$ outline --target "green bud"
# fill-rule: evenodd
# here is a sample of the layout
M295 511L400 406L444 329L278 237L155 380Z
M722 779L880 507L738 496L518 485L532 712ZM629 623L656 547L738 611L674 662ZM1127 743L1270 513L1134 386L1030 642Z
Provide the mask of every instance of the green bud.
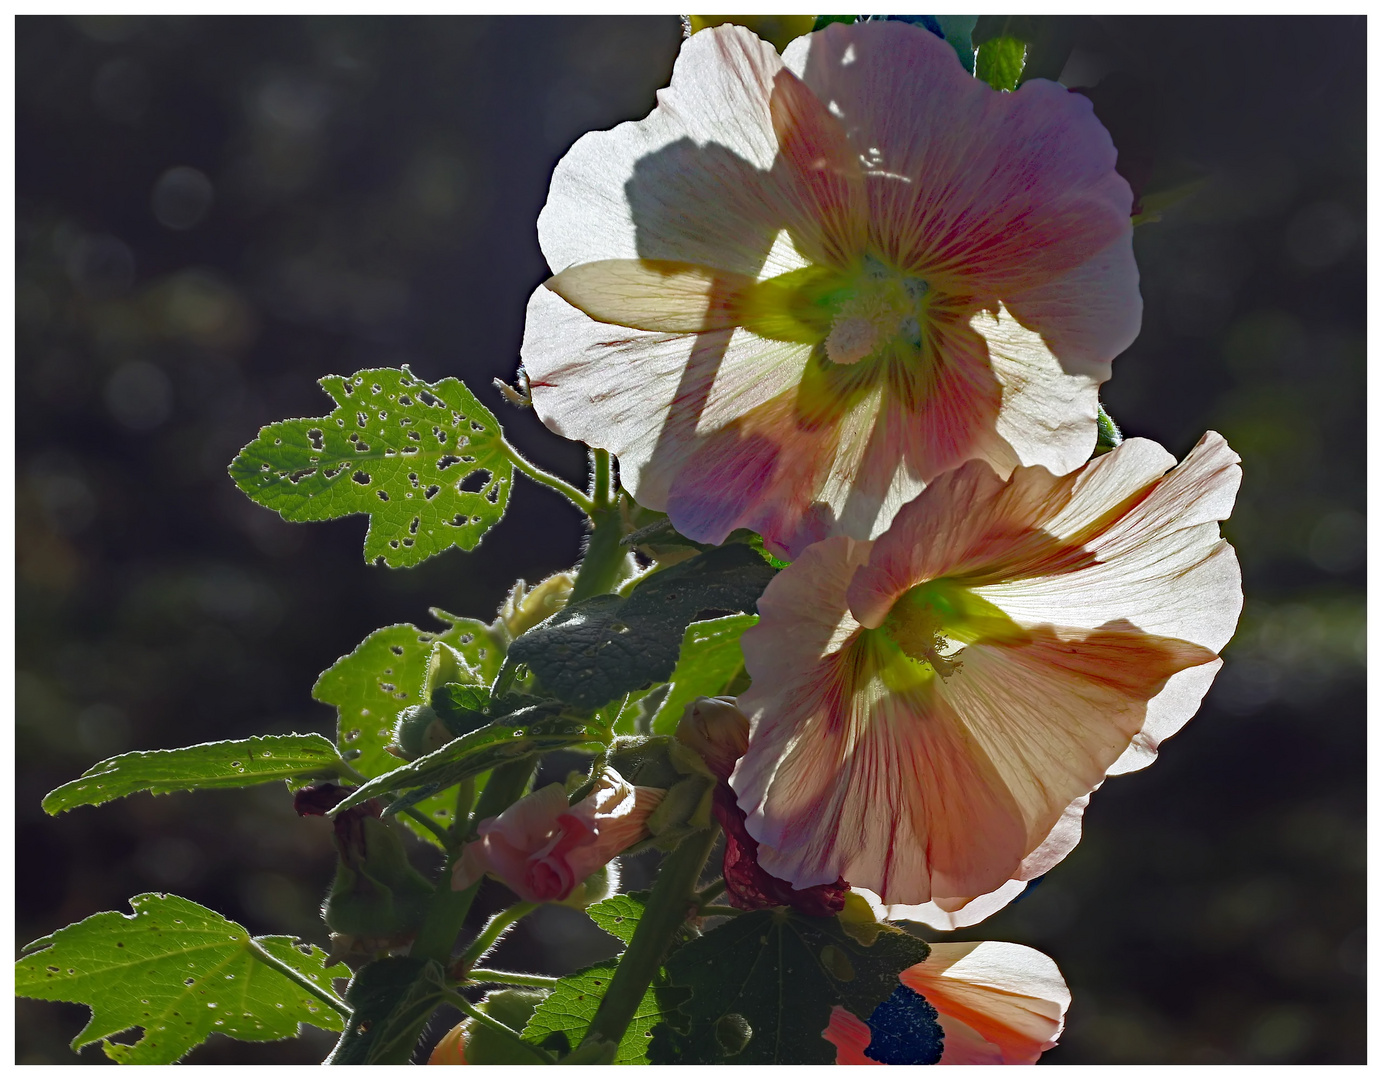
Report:
M473 1065L522 1065L542 1063L543 1059L534 1051L528 1050L515 1040L471 1020L468 1027L464 1051L466 1063ZM516 1032L521 1032L548 992L535 989L505 989L491 992L477 1005L478 1009Z
M337 833L338 850L341 856L334 882L323 909L323 916L330 929L338 934L371 937L382 937L416 931L434 890L433 884L411 866L399 836L377 817L367 813L348 821L348 837Z

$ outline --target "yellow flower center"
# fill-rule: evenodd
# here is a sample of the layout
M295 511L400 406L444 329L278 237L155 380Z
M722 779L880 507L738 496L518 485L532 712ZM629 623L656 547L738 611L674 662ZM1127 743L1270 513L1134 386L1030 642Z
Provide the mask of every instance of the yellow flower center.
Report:
M904 343L918 350L922 344L922 327L930 286L926 280L899 272L871 256L865 256L860 274L836 310L825 344L826 354L833 363L845 365L854 364L895 343Z
M1010 640L1023 636L1023 631L1009 616L971 590L951 580L941 578L914 586L896 600L883 623L873 634L882 648L883 676L887 683L899 686L925 681L937 675L944 681L961 670L964 647L981 640Z

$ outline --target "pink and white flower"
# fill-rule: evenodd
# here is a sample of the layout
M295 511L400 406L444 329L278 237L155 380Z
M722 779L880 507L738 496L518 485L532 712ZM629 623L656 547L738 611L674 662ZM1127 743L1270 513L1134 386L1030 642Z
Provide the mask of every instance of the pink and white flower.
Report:
M555 274L530 300L522 352L535 409L550 429L619 455L622 482L643 505L666 510L681 533L717 544L738 526L756 530L781 554L828 535L878 536L901 506L941 473L977 458L1005 477L1017 464L1040 464L1061 475L1088 459L1096 439L1097 388L1139 329L1141 313L1129 220L1132 192L1114 170L1116 152L1087 99L1041 79L1002 95L964 72L949 46L922 28L886 21L829 28L793 41L782 55L740 26L698 32L684 44L669 86L648 118L584 136L557 166L538 226L542 250Z
M764 869L800 889L842 878L894 905L888 915L964 926L1000 906L1074 847L1086 798L1108 775L1143 767L1196 710L1222 662L1216 656L1235 628L1242 601L1238 560L1217 527L1231 510L1240 478L1238 459L1218 434L1209 433L1180 466L1154 442L1135 438L1063 478L1040 467L1017 468L1007 481L977 460L937 479L872 543L836 537L814 544L774 579L759 602L760 622L741 639L751 686L737 701L752 723L748 748L731 778Z
M612 769L606 769L592 792L575 805L569 805L564 787L552 783L518 800L497 817L485 819L478 825L478 839L467 845L453 871L453 889L465 889L488 873L500 879L524 901L536 903L565 901L591 875L648 834L646 822L665 794L661 789L633 786Z
M923 996L936 1010L945 1040L940 1064L1031 1064L1057 1042L1072 997L1056 965L1048 956L1026 946L1003 942L932 943L928 959L900 973L900 982ZM873 1035L867 1023L837 1005L823 1036L837 1047L836 1065L879 1065L865 1053Z

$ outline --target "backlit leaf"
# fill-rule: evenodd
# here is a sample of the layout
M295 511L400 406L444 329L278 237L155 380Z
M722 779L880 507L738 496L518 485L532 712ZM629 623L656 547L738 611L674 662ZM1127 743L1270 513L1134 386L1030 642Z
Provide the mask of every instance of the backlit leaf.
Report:
M264 961L259 951L266 951L330 994L332 979L351 974L343 964L326 968L324 951L283 936L252 938L243 927L191 901L171 895L144 894L131 899L132 917L115 912L99 913L28 945L16 966L16 993L21 996L89 1005L92 1017L71 1045L74 1052L101 1039L110 1058L127 1064L162 1064L177 1061L214 1032L249 1041L277 1040L295 1035L303 1023L334 1031L341 1030L342 1017L331 1007ZM110 1042L109 1037L136 1027L144 1029L142 1037L133 1044Z
M129 752L98 762L79 777L48 794L41 805L51 815L84 805L96 805L145 790L155 795L196 789L245 787L280 780L336 777L341 758L332 742L317 734L293 734L200 744L180 749Z
M398 711L421 702L428 661L435 642L442 641L456 649L484 681L492 680L504 657L488 626L476 620L457 618L435 609L432 614L453 624L443 632L425 632L410 624L400 624L379 629L321 674L311 693L314 699L336 707L338 712L337 746L352 766L369 778L397 769L403 762L385 749L393 740L393 730ZM420 801L416 808L441 824L450 825L455 812L452 800L439 798ZM437 837L405 816L402 820L414 833L431 843L437 843Z
M700 697L721 695L743 667L743 657L739 642L743 632L758 622L757 614L739 614L690 624L686 629L676 667L672 675L668 692L652 719L650 729L652 734L673 734L688 704Z
M417 379L406 367L363 370L350 377L328 376L319 381L338 407L328 416L287 420L266 426L232 463L229 474L247 496L293 522L328 520L362 512L371 515L365 542L365 560L395 567L412 566L455 545L469 551L504 514L514 469L503 450L499 422L460 381L450 377L432 385Z

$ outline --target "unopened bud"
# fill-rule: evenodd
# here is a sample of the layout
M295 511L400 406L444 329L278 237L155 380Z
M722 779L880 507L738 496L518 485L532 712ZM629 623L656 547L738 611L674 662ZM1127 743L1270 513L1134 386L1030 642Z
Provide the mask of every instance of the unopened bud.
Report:
M699 754L711 770L720 778L727 778L747 748L750 723L737 706L736 699L728 697L710 698L702 697L689 704L676 730L675 738Z
M543 1063L543 1058L535 1051L529 1051L512 1039L496 1033L471 1019L466 1019L446 1034L433 1051L428 1061L429 1065L463 1064L478 1065L523 1065ZM479 1010L516 1031L522 1031L541 1002L548 995L546 990L506 989L489 993L477 1006Z
M499 612L499 621L503 623L511 636L516 638L548 618L564 607L574 586L574 580L568 573L556 573L529 590L522 579L516 582Z

